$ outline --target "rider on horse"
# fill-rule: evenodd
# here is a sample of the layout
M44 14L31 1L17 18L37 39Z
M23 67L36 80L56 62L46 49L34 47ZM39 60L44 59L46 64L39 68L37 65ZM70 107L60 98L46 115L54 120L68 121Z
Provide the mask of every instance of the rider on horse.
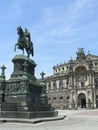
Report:
M18 46L18 50L19 49L23 50L23 55L24 53L24 49L26 49L28 56L28 58L31 53L32 57L34 55L33 52L33 43L31 41L30 34L26 28L24 33L22 29L20 25L17 29L17 34L19 35L18 42L19 43L15 44L15 49L16 51L16 46Z

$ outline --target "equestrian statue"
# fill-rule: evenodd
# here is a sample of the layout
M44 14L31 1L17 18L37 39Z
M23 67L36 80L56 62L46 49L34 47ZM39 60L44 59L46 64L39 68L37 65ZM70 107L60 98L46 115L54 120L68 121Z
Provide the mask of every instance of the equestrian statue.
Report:
M14 49L16 52L16 46L19 50L20 48L23 52L24 55L24 48L26 50L28 58L30 55L30 53L33 57L34 55L33 48L33 44L31 40L30 34L26 28L24 32L23 30L20 25L19 27L18 25L17 30L17 34L19 35L18 39L18 43L15 44L15 49Z

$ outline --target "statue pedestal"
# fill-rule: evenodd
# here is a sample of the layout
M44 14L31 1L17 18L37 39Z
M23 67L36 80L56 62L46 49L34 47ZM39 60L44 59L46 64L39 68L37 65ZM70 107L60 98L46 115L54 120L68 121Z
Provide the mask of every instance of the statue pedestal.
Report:
M28 118L45 117L50 117L57 116L57 112L54 112L51 107L48 103L47 97L45 91L45 84L44 82L40 82L36 79L35 74L35 70L36 64L34 61L23 55L16 55L12 60L12 61L14 64L14 70L9 80L5 81L5 89L3 95L4 93L4 97L3 103L0 99L1 103L1 110L0 117L13 118ZM2 94L0 97L1 98L2 98Z

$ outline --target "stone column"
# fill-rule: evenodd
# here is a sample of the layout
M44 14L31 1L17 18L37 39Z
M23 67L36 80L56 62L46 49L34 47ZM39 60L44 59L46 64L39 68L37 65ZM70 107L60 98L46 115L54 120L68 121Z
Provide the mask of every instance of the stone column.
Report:
M74 87L74 76L72 74L72 87Z
M78 99L77 88L76 91L76 104L75 107L77 111L78 108Z
M72 92L70 92L70 102L69 109L73 109L72 106Z
M90 85L91 83L91 73L90 75Z
M69 86L71 86L71 75L69 75Z
M96 108L96 90L97 89L93 88L93 92L94 104L94 108Z
M90 85L90 74L88 74L88 81Z
M72 88L73 84L73 77L71 73L70 78L70 85Z

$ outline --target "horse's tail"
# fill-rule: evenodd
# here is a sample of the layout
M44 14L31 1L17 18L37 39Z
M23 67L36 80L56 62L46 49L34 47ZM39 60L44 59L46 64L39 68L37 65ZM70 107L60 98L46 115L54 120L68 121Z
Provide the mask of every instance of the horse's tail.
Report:
M33 43L31 41L32 48L31 53L33 57L34 55Z
M33 56L34 56L34 52L32 47L31 54Z

